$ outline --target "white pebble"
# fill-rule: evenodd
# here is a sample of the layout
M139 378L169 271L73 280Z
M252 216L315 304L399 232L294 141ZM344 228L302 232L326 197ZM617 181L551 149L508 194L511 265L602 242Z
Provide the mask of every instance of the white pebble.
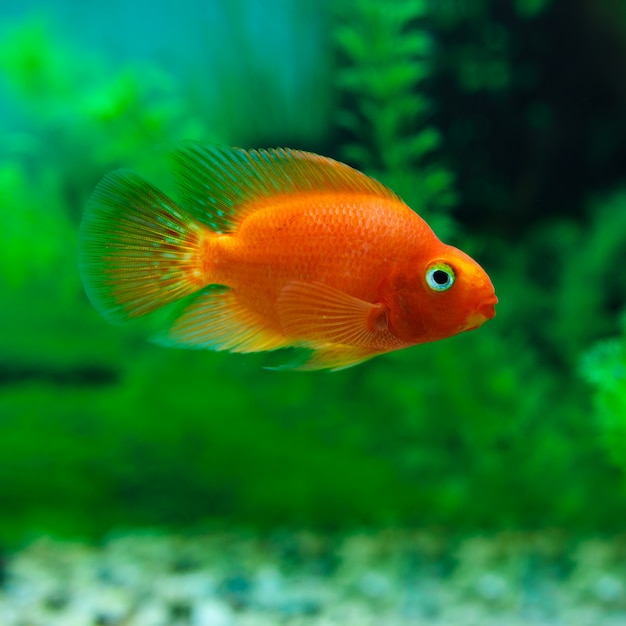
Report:
M599 578L593 587L595 595L604 602L609 603L613 603L621 599L624 594L624 583L616 577L609 574L605 574Z
M480 577L476 583L476 587L480 595L484 598L491 601L500 599L507 592L507 584L505 580L499 576L490 572L487 572Z
M168 615L164 606L160 603L151 603L140 607L136 611L130 624L130 626L166 626L168 619Z
M191 622L192 626L231 626L235 623L232 610L223 604L213 600L206 600L196 605L191 618Z

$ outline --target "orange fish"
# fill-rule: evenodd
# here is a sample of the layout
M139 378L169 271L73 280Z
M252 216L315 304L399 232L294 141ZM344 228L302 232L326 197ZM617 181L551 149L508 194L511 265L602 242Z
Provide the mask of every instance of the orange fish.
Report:
M476 328L495 315L496 296L491 281L483 269L465 253L440 241L425 222L384 185L344 164L310 153L287 149L249 150L190 143L173 152L174 173L180 196L178 204L140 176L126 170L113 171L100 182L89 201L81 225L81 270L88 296L100 313L113 323L145 315L169 303L180 302L159 342L170 345L237 352L257 352L289 347L304 347L309 358L298 369L342 369L383 353L447 337Z

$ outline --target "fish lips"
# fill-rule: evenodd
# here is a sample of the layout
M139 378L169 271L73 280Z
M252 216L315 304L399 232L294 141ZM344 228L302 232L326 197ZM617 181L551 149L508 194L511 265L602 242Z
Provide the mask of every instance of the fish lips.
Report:
M491 319L496 315L495 306L498 302L498 298L494 294L494 296L484 301L480 304L477 311L487 319Z
M462 331L468 331L473 330L479 327L488 320L492 318L496 315L495 306L498 302L498 298L494 295L480 303L476 311L470 314L463 325Z

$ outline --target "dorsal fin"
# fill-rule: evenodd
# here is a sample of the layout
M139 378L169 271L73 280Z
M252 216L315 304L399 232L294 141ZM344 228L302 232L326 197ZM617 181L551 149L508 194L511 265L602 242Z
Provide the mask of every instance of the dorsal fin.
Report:
M172 153L174 172L182 206L193 216L217 232L232 232L249 211L257 210L254 202L279 195L313 192L336 192L355 193L397 199L397 195L382 184L347 165L329 158L306 152L284 148L272 149L247 150L193 142L187 142Z

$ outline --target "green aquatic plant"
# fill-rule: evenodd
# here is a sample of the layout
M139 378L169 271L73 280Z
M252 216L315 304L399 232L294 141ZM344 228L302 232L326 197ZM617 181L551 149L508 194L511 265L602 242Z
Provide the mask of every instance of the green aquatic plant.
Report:
M224 136L209 132L204 121L197 113L192 114L182 99L182 89L174 77L155 65L144 63L128 64L118 69L106 58L89 54L84 55L70 46L59 42L60 37L48 23L43 21L28 21L13 26L0 45L0 65L4 71L6 92L20 107L22 114L15 125L23 130L9 134L8 148L27 137L35 144L30 157L39 168L53 163L67 185L91 186L102 170L122 163L133 166L138 160L140 165L153 169L154 147L170 141L197 136L223 140ZM72 188L68 195L79 190Z
M432 71L432 41L423 23L428 17L428 3L424 0L403 0L389 4L358 0L354 2L338 4L335 38L338 49L339 65L336 82L339 89L341 106L337 121L348 134L342 152L346 159L389 185L410 205L433 223L439 235L450 229L450 223L446 218L446 211L456 200L452 175L435 157L441 146L441 135L430 121L434 105L426 94L424 86Z
M594 404L595 414L601 433L603 442L612 460L622 471L626 472L626 314L622 318L622 332L620 336L612 339L607 339L599 342L586 353L581 361L580 369L583 376L591 385L594 391Z
M437 61L439 68L451 73L464 92L500 92L516 89L518 78L514 58L520 45L520 36L511 25L516 23L531 24L547 12L553 0L516 0L505 7L497 0L479 0L472 2L430 2L430 17L443 38L437 51Z
M617 313L625 304L623 295L626 291L626 273L615 270L626 264L626 193L621 190L592 200L584 220L559 219L534 230L527 243L533 254L526 254L524 263L534 282L528 288L529 297L525 298L520 293L520 309L516 314L519 321L530 316L530 308L537 307L537 312L541 317L541 324L536 324L533 332L554 359L570 368L574 368L581 354L593 341L616 332L618 317Z

